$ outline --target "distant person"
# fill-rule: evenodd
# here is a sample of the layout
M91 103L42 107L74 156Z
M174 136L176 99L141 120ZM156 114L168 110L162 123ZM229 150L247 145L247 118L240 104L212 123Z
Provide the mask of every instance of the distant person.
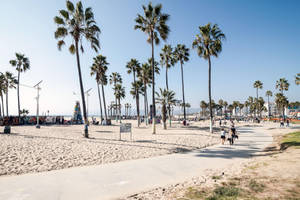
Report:
M224 121L224 125L226 126L227 125L227 121L225 119Z
M234 144L234 140L236 137L236 130L234 126L235 125L232 125L230 131L230 135L229 139L230 145L233 145Z
M221 130L221 134L220 132L221 136L221 141L222 145L224 145L226 136L226 133L223 127Z
M289 127L289 120L287 118L286 123L286 127Z
M220 128L222 125L222 120L220 118L219 123Z
M284 123L282 119L280 122L280 127L284 127Z

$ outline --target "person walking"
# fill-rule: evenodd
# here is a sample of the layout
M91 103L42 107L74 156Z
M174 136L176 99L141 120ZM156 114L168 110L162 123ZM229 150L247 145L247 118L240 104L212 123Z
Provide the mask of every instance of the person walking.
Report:
M221 141L222 145L224 145L226 136L226 133L223 127L221 130L221 134L220 132L221 136Z
M289 119L287 119L286 122L286 127L289 127Z

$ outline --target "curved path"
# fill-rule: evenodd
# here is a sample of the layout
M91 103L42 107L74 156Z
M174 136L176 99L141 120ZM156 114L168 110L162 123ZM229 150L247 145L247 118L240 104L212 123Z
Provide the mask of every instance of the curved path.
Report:
M5 177L0 177L0 199L11 200L89 200L100 200L120 198L133 194L159 187L186 181L193 177L203 175L207 169L221 169L240 161L247 159L254 153L262 150L264 147L272 142L272 136L264 132L257 128L244 127L238 129L240 137L233 146L225 145L218 145L195 151L183 153L173 154L144 159L125 161L97 166L93 166L73 168L54 171Z

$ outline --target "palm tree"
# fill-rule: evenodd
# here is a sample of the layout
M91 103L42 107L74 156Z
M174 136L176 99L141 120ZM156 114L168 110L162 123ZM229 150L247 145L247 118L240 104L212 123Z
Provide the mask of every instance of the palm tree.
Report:
M115 96L115 103L116 107L118 103L117 101L116 90L116 85L118 84L122 84L123 80L122 82L122 78L120 74L116 72L113 72L110 76L109 82L111 83L109 84L113 84L113 88ZM116 121L118 121L118 118L116 114Z
M92 66L91 67L91 75L96 75L96 80L97 84L99 101L100 105L101 121L102 124L102 112L101 97L100 93L99 84L101 84L102 88L102 95L104 107L105 121L107 124L107 118L106 105L104 91L104 85L108 84L107 83L107 79L106 72L109 64L106 60L106 57L102 55L98 55L98 56L94 58L94 62Z
M228 104L227 101L224 101L223 104L225 112L224 116L225 115L226 118L226 112Z
M270 104L269 99L272 95L273 97L273 95L272 91L268 90L268 92L267 90L265 95L267 96L268 100L268 113L269 119L271 115L270 110Z
M282 110L282 116L285 121L284 109L286 105L287 107L288 103L288 99L281 93L277 93L276 95L275 93L275 102L279 109L281 106Z
M169 20L169 15L161 12L162 6L161 4L156 5L153 7L151 2L146 6L143 5L144 16L143 16L139 14L135 20L136 24L134 27L135 31L137 28L148 35L148 37L147 41L151 44L152 50L152 118L153 128L152 133L154 134L156 133L155 126L156 119L155 114L155 76L154 71L155 73L154 64L154 41L156 45L158 45L160 41L159 36L164 40L166 40L168 36L169 32L169 28L167 24L165 23Z
M184 62L190 61L189 60L189 49L184 46L186 45L182 44L178 44L175 49L174 52L175 61L178 62L180 62L181 69L181 73L182 89L182 93L184 108L183 106L184 114L184 120L186 120L186 109L185 102L184 87L184 83L183 66Z
M300 73L297 73L296 77L295 75L295 84L298 85L300 84Z
M246 116L248 116L248 108L250 104L248 101L246 101L244 102L244 106L246 109Z
M18 105L18 116L20 120L20 102L19 88L20 80L20 73L25 72L30 69L30 64L29 60L24 54L16 53L16 59L14 60L10 60L10 63L14 68L15 66L18 73L18 77L17 81L18 81L17 87Z
M119 83L117 84L116 85L114 89L115 93L114 94L116 97L118 101L119 115L120 123L121 121L121 102L120 104L121 99L125 98L125 88Z
M237 107L239 107L240 102L238 101L233 101L232 105L234 109L235 113L235 118L237 115L237 110L236 112Z
M18 83L16 77L10 72L6 72L3 74L4 73L0 73L3 75L4 81L4 92L6 95L6 113L7 117L9 116L8 105L8 90L14 88L16 88L16 84Z
M224 104L223 106L224 102L221 98L218 102L219 106L219 107L221 110L221 118L223 115L223 108Z
M164 66L165 66L166 72L166 89L169 90L168 83L168 69L172 66L174 66L174 59L173 50L171 46L172 45L165 45L162 49L162 53L161 51L160 56L161 60L160 60L162 68ZM171 127L171 109L169 104L167 107L169 121Z
M160 93L155 92L157 97L156 100L160 105L161 103L162 108L161 113L162 113L162 117L163 125L164 129L167 129L166 120L167 109L167 105L171 105L175 104L176 100L175 99L175 93L173 91L169 91L166 89L161 89L160 87Z
M94 20L94 15L91 8L89 7L84 10L81 1L77 2L76 7L72 2L68 0L66 2L66 10L59 10L59 16L54 16L54 22L59 26L55 32L55 38L59 40L57 44L60 51L62 46L66 44L64 40L66 36L70 35L72 40L72 44L70 45L69 50L71 54L76 54L76 57L78 72L81 94L83 108L83 112L85 123L85 137L89 138L88 137L88 120L86 111L86 107L84 95L84 90L82 80L81 70L80 65L79 48L83 54L84 50L82 43L84 37L90 44L92 49L97 52L100 47L99 38L100 30L95 21Z
M254 82L253 87L256 88L256 100L258 100L258 89L262 89L263 87L263 83L260 81L258 80ZM258 111L259 109L257 106L256 110Z
M3 73L0 73L0 93L2 108L1 107L2 113L2 117L3 117L5 116L4 105L3 97L5 93L5 86L6 88L5 83L5 78Z
M242 116L242 109L244 108L244 104L240 103L239 102L238 108L239 106L240 116Z
M140 70L140 64L136 59L132 59L127 63L126 68L128 69L127 73L130 74L132 73L133 75L134 81L134 85L136 85L136 78L138 74L139 76ZM138 92L135 92L136 106L137 112L138 128L140 125L140 118L139 101L139 97Z
M212 108L211 95L211 56L219 57L218 56L219 54L222 50L222 42L225 38L225 36L219 28L217 24L211 25L209 22L207 25L199 27L200 32L201 33L196 35L196 39L193 42L192 46L197 49L198 56L203 58L208 61L208 78L209 101L210 119L210 131L212 134L213 130L212 128L213 118Z
M144 83L143 84L144 103L144 116L146 124L147 126L148 122L148 108L147 91L147 87L150 85L151 81L151 67L148 63L144 63L141 68L139 76L140 82Z
M288 81L284 78L280 78L280 79L276 81L276 89L280 89L279 90L283 95L283 91L288 91L289 87L289 85Z
M206 108L207 110L208 104L204 101L202 100L200 103L200 107L202 110L202 116L205 116Z

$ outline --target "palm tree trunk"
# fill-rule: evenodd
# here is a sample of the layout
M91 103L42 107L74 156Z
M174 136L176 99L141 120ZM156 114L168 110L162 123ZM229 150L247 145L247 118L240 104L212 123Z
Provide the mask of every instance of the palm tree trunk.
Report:
M147 86L145 83L145 115L146 125L148 125L148 107L147 92Z
M4 117L5 116L4 103L3 99L3 95L1 95L2 109L2 116ZM2 94L3 94L3 93L2 92Z
M137 114L138 128L140 125L140 117L139 102L139 96L137 86L136 84L135 71L133 71L134 81L135 88L136 102Z
M86 107L84 94L84 90L82 80L82 78L80 64L79 52L78 45L78 40L76 40L75 43L76 57L77 61L77 65L79 78L81 94L83 110L83 114L85 123L84 135L87 139L88 137L88 120L86 111Z
M162 105L162 114L163 128L164 129L166 130L167 129L166 120L166 105Z
M121 124L121 109L120 98L118 99L119 107L119 120Z
M169 92L168 83L168 68L166 64L166 88ZM168 108L167 106L168 110L169 124L170 128L171 126L171 120L170 109L170 105L168 102ZM168 59L167 62L168 64Z
M18 69L18 80L17 89L18 103L18 117L20 121L20 98L19 91L20 77L20 72Z
M99 101L100 111L100 124L102 124L103 115L102 108L101 96L100 93L99 85L97 82L97 88Z
M213 119L212 111L211 96L211 63L210 56L208 56L209 68L209 76L208 81L209 97L209 102L210 118L210 133L214 132L213 131L212 127Z
M152 54L152 134L156 134L156 117L155 100L155 77L154 60L154 50L153 37L154 39L153 34L153 32L151 32L151 38Z
M7 85L6 98L6 109L7 117L9 117L8 106L8 87Z
M258 117L258 87L256 93L257 93L256 104L256 110L255 117L257 115Z
M180 62L181 66L181 71L182 85L182 92L183 98L184 112L184 120L186 120L186 111L185 102L184 87L184 79L183 70L183 66L182 61Z
M103 84L101 84L102 88L102 95L104 107L105 121L106 125L107 123L107 116L106 103L105 99L104 88Z

